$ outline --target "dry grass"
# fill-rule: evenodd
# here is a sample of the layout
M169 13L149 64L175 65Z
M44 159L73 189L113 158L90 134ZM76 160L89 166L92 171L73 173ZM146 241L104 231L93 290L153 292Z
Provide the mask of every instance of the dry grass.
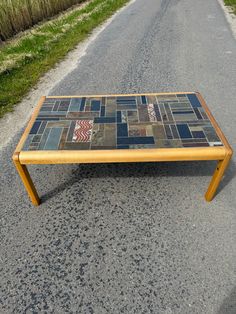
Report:
M4 41L9 38L21 31L26 29L41 21L46 18L48 18L62 11L67 9L72 6L81 2L85 0L0 0L0 40Z

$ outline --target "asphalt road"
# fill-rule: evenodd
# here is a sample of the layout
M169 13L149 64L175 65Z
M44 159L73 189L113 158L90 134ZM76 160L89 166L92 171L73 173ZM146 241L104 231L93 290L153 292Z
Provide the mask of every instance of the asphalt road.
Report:
M236 314L236 198L235 159L233 160L216 197L211 203L205 202L203 196L215 166L215 162L125 164L95 165L31 166L30 170L44 202L38 209L31 206L10 159L13 150L23 130L19 130L9 146L1 151L0 212L1 223L0 236L0 313L157 313L166 314L177 313ZM236 44L221 8L216 0L138 0L119 14L89 47L86 54L75 69L52 90L51 94L65 95L81 94L200 90L232 146L236 149L236 61Z

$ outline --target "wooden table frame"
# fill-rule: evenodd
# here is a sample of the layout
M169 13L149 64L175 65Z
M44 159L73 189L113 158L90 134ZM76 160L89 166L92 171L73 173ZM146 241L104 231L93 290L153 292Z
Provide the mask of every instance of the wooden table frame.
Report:
M24 143L33 125L46 97L42 97L37 105L13 155L13 161L25 187L32 202L36 206L40 204L40 199L31 178L26 165L31 164L49 164L94 163L134 162L187 161L217 160L218 163L205 196L206 201L212 201L220 182L229 163L233 152L228 142L199 92L195 92L202 106L205 110L213 126L223 145L224 146L208 147L180 148L135 149L129 150L84 150L86 151L78 150L36 151L22 151ZM145 94L140 94L106 95L86 96L80 96L78 97L127 96L154 95L166 95L174 93L152 93ZM51 96L46 98L73 98L78 96ZM193 92L184 92L185 95ZM173 94L183 94L182 92Z

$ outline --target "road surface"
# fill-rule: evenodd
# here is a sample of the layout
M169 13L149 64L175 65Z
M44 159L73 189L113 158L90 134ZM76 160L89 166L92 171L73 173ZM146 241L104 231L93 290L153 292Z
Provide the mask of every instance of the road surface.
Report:
M0 313L158 313L165 314L178 313L231 314L236 312L236 199L235 158L231 164L217 196L211 203L205 202L203 196L215 166L215 162L140 164L31 166L30 170L44 201L39 208L32 208L10 159L22 131L18 131L8 148L1 151L0 212L1 225L0 266ZM236 44L221 7L216 0L137 0L118 15L90 46L76 69L54 87L50 94L60 95L168 91L200 91L233 147L236 148L236 61Z

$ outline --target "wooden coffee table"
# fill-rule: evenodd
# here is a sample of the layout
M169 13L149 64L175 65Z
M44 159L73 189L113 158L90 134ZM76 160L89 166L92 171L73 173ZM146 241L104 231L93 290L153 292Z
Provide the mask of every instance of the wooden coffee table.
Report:
M93 96L58 96L42 97L37 106L13 155L13 160L33 204L39 206L40 200L26 166L28 164L95 163L134 162L181 161L210 160L218 160L218 164L205 196L207 201L211 201L214 195L232 155L232 150L226 139L209 110L201 95L193 92L184 92L180 93L157 93L149 94Z

